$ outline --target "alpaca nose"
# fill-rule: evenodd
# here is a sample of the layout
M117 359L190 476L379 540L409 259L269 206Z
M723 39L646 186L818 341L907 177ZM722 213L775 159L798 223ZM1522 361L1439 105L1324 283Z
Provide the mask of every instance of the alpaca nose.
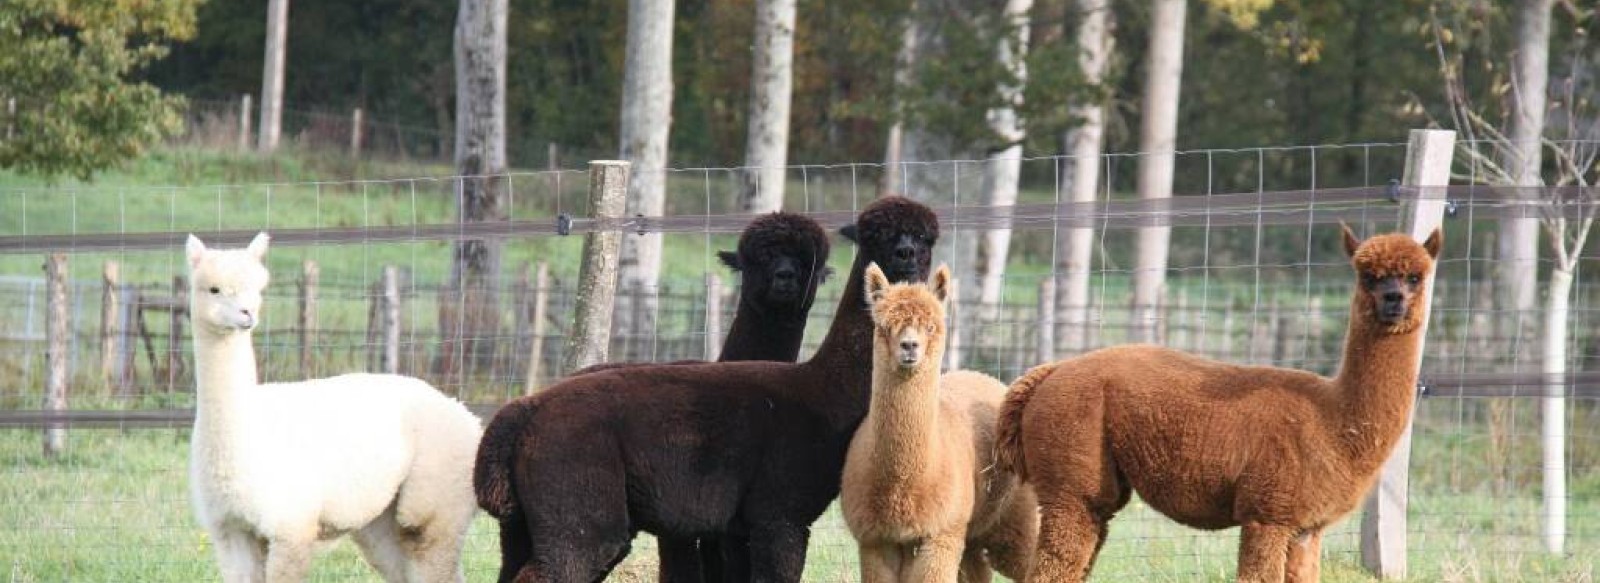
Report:
M792 267L786 265L778 268L774 273L774 277L779 280L791 280L795 279L797 275L797 271Z
M251 316L251 312L249 309L245 308L240 308L240 310L241 314L248 317Z
M895 248L894 252L894 256L897 260L906 261L913 259L915 252L915 248L911 245L906 243L902 243Z
M911 340L901 340L900 345L901 349L908 352L914 352L919 348L919 343L915 341Z
M1385 302L1398 303L1400 302L1405 298L1401 292L1390 291L1392 292L1385 292L1382 297Z

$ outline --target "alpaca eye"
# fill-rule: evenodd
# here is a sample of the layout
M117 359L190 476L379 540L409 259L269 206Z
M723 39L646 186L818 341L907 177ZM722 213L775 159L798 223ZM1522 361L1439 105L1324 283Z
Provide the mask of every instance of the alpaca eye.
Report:
M1420 276L1414 274L1407 277L1407 283L1414 285L1420 283Z
M214 286L209 288L209 293L213 294L213 295L222 293L219 287Z

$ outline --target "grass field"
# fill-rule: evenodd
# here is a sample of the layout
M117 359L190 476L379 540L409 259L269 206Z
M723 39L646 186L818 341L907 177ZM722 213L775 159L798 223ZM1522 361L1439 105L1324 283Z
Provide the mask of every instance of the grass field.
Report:
M69 435L69 453L59 460L43 459L38 432L25 430L0 430L0 573L13 582L95 581L208 581L217 578L206 534L193 521L187 499L187 428L124 430L76 430ZM1589 582L1600 559L1600 505L1592 498L1573 499L1569 557L1552 559L1538 551L1536 498L1413 493L1411 581L1548 581ZM1097 581L1228 581L1231 575L1237 532L1199 533L1163 520L1136 500L1112 525L1111 538L1095 572ZM829 512L814 528L806 574L807 581L856 581L854 546L836 513ZM1333 583L1371 580L1357 568L1356 516L1337 526L1327 538L1325 580ZM334 543L316 560L314 581L376 581L349 542ZM465 556L469 581L492 581L498 565L494 523L481 516L471 532ZM648 536L638 538L631 557L612 578L618 581L653 581L654 547Z

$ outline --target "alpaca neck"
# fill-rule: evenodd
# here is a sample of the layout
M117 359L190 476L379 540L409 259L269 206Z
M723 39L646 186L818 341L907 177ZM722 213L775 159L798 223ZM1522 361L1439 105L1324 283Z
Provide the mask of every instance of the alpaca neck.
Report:
M857 254L829 331L815 354L806 364L810 369L823 371L828 377L826 387L838 391L843 391L850 395L859 395L860 399L846 399L838 402L852 404L851 417L858 420L865 412L871 380L872 329L873 325L862 288L867 259L863 254Z
M1353 308L1340 372L1333 380L1335 390L1340 399L1338 430L1352 462L1360 474L1370 473L1383 463L1405 429L1415 403L1422 334L1421 325L1405 333L1392 333L1373 323L1359 306Z
M247 332L233 332L215 335L196 329L194 338L197 391L197 426L204 425L212 428L236 426L235 418L248 413L240 410L241 393L258 385L257 370L251 335Z
M863 423L869 427L873 438L867 446L871 448L869 458L879 477L891 484L905 484L907 479L915 479L919 473L934 470L928 463L938 431L939 397L938 393L940 378L937 358L929 365L906 374L894 366L874 366L873 387L867 418Z
M778 313L771 310L762 310L753 302L742 297L719 357L719 361L768 361L793 362L797 360L801 348L808 309L801 310L797 313L789 312Z

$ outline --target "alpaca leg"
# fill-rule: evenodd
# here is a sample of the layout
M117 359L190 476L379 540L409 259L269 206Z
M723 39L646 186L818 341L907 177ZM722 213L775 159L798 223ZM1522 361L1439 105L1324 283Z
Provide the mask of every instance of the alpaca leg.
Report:
M404 540L407 553L412 562L414 580L418 583L449 582L464 583L465 577L461 562L462 547L465 541L465 529L453 524L435 523L418 532L407 532Z
M719 537L701 539L702 562L707 582L743 583L751 580L751 565L748 537L743 535L726 534Z
M1262 583L1282 583L1285 579L1285 568L1291 540L1295 536L1294 528L1253 522L1243 524L1239 554L1238 577L1239 582Z
M368 562L389 583L402 583L408 580L407 575L408 558L402 546L399 534L399 527L394 518L392 508L358 531L352 533L352 537Z
M900 550L893 545L877 544L858 544L858 551L862 583L895 583L898 579L897 574L900 569Z
M525 520L519 516L499 521L499 538L502 562L497 581L504 583L510 583L530 560L532 544L532 539L528 532Z
M1298 538L1291 541L1288 552L1287 569L1287 582L1292 583L1318 583L1320 576L1320 552L1322 533L1319 529L1302 535Z
M1050 583L1084 581L1103 539L1104 523L1079 501L1070 500L1059 503L1043 503L1040 508L1041 524L1034 563L1027 574L1027 580Z
M986 552L988 564L995 570L1015 581L1023 581L1032 564L1032 558L1038 539L1039 523L1037 502L1030 493L1018 492L1003 513L1005 513L993 527L976 540L969 542L969 548L980 548Z
M804 567L810 527L780 523L753 527L749 535L750 581L761 582L789 583L799 581Z
M926 540L912 550L910 555L903 558L900 581L904 583L957 583L962 565L962 555L965 548L964 533L940 534Z
M211 529L212 539L223 581L227 583L258 583L265 580L265 562L266 548L264 542L254 535L236 530L221 528Z
M314 547L314 537L275 538L268 542L266 561L266 583L296 583L304 581L309 570Z
M708 580L702 570L701 555L696 539L687 537L658 537L659 553L659 578L664 583L698 583Z
M970 544L962 554L959 577L960 583L991 583L993 576L993 572L982 548Z

